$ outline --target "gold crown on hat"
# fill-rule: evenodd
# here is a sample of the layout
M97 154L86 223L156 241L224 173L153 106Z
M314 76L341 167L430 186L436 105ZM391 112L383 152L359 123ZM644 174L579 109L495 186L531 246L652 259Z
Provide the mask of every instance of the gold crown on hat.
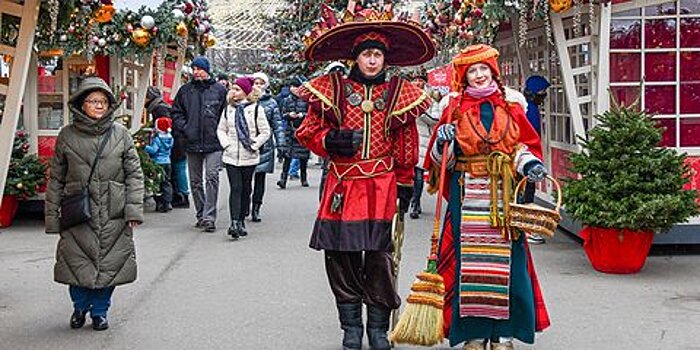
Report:
M349 0L346 8L338 19L333 9L326 4L322 4L320 12L321 19L317 22L311 30L306 32L304 36L303 41L306 47L310 46L321 36L327 32L341 25L350 23L373 22L398 21L405 22L420 27L418 12L414 13L413 18L409 18L406 13L396 17L394 13L392 4L385 4L378 10L369 8L357 10L357 1Z

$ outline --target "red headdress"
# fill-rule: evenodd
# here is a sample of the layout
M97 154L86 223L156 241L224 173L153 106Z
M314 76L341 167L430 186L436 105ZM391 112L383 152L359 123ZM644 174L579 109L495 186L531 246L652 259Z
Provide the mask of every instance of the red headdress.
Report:
M386 65L397 66L409 66L422 64L432 59L435 54L435 46L428 34L415 23L406 19L400 20L395 20L391 5L385 5L383 12L367 9L355 12L355 1L349 1L348 8L344 13L341 20L336 19L335 14L326 4L322 5L321 15L322 19L304 39L306 47L304 54L306 59L312 61L354 60L353 50L365 41L375 41L383 44L386 49L385 58Z
M477 44L469 46L461 51L458 55L453 58L452 63L453 67L452 86L454 91L463 92L465 85L465 80L467 71L470 66L476 63L483 63L489 66L494 76L499 76L500 74L498 63L499 52L493 47L483 44Z

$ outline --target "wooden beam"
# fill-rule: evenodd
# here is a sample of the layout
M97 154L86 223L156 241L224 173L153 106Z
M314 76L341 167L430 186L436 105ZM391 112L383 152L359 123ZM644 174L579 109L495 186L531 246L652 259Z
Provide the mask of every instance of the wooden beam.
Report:
M14 134L18 124L21 105L30 63L30 56L33 46L39 8L40 0L25 0L23 6L7 0L0 0L0 9L4 12L17 13L21 19L15 57L12 61L11 75L8 90L10 94L6 95L5 105L2 122L0 124L0 198L2 197L11 156L11 152L14 139Z
M597 101L595 110L595 114L601 114L610 109L609 78L610 59L609 54L610 30L611 13L612 6L608 3L602 3L600 7L599 23L600 29L600 39L598 49L597 83Z

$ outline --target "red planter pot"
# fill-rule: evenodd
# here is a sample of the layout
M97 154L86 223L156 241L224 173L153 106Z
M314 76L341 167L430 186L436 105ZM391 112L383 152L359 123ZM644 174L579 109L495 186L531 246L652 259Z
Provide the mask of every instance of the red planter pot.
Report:
M3 228L11 226L18 207L18 202L16 197L12 195L3 195L2 200L0 203L0 228Z
M606 273L619 274L629 274L639 272L644 265L654 237L654 232L650 231L636 231L594 227L586 227L579 233L584 241L583 247L591 263L595 270Z

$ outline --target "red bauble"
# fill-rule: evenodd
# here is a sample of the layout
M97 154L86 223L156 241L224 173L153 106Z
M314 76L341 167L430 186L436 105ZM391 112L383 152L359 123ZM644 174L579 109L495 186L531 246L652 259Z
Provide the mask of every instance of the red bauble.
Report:
M478 18L479 18L483 16L483 12L480 8L476 8L472 11L472 15Z
M455 9L459 9L461 6L461 1L459 0L453 0L452 3L453 8Z
M186 14L191 14L194 9L194 5L190 2L186 2L188 3L185 3L183 10Z

